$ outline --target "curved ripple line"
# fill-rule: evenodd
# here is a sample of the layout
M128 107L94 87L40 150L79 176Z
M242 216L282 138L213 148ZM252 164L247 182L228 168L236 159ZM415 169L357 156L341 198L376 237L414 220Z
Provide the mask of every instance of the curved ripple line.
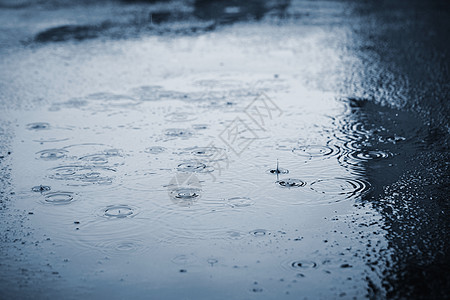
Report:
M351 198L355 196L361 196L368 192L371 188L370 183L365 180L361 179L346 178L340 177L328 179L320 179L315 181L310 184L312 190L324 194L328 195L341 196L345 199Z
M58 191L54 191L56 192L50 192L44 195L44 203L48 204L57 205L63 205L68 204L74 201L74 196L73 198L74 193L70 192Z
M326 146L322 145L308 145L306 146L299 146L292 149L292 152L297 155L301 157L304 157L309 159L318 158L327 158L339 155L342 151L340 147L335 145L331 145Z

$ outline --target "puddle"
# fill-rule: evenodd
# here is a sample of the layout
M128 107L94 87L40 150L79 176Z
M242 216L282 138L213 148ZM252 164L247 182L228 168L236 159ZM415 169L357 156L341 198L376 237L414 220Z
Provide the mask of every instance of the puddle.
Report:
M395 286L396 275L411 273L397 270L411 251L434 262L429 253L444 253L445 240L443 231L435 229L446 220L442 208L434 205L435 191L415 191L441 187L446 173L426 164L446 166L445 135L430 125L435 120L428 116L423 121L401 105L418 97L405 92L415 85L383 66L364 39L359 41L361 21L343 2L251 1L181 1L174 5L149 1L105 1L104 5L57 3L49 0L38 7L29 1L0 11L10 25L0 37L1 45L18 35L17 46L0 46L1 109L7 112L1 123L0 158L3 173L1 185L5 254L0 262L6 283L0 284L6 298L63 298L70 294L75 298L179 298L212 299L216 294L228 298L296 299L389 298L385 280ZM62 24L76 15L83 16L74 24ZM423 30L431 40L433 31Z

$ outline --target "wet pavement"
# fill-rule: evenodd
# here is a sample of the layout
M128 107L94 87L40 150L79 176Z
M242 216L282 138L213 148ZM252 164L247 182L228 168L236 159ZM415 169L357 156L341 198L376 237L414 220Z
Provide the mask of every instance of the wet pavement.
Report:
M230 299L414 299L445 299L449 293L448 222L449 155L448 50L445 36L448 31L448 5L437 1L425 4L396 1L392 3L320 1L120 1L78 1L6 1L0 1L0 16L4 21L0 35L0 124L1 204L0 282L4 299L87 298Z

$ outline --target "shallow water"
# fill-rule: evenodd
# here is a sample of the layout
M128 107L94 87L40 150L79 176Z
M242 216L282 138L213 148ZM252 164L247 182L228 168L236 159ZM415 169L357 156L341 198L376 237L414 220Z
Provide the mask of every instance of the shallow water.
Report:
M426 141L430 128L415 111L396 108L396 97L389 106L359 95L364 85L353 79L355 70L364 67L351 24L341 20L349 8L345 3L323 2L320 9L305 2L292 2L287 11L290 15L307 10L312 14L307 18L290 18L281 22L279 16L269 16L261 22L251 21L229 25L229 19L216 20L217 30L207 30L198 34L174 33L177 22L169 23L169 33L146 31L134 23L121 23L107 28L121 28L120 39L112 38L110 29L95 29L100 38L94 38L89 28L86 40L58 32L57 38L43 39L55 31L46 31L28 45L14 48L14 43L2 49L0 80L5 148L11 151L4 163L4 220L1 225L11 233L5 234L1 261L3 288L8 296L19 293L22 298L127 298L252 299L311 298L315 299L383 297L389 292L387 276L399 257L392 243L392 217L396 215L396 205L386 214L390 196L397 197L388 185L407 174L406 167L411 156L442 152ZM99 18L124 5L110 2L92 18ZM345 81L352 81L354 93L346 93ZM126 6L131 15L144 4ZM61 17L71 14L63 7L58 10ZM46 43L63 39L63 43Z

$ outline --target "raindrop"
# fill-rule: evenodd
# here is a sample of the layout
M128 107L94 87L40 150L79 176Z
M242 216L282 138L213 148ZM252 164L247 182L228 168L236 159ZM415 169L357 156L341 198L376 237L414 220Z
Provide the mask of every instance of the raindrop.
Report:
M211 258L207 260L208 264L211 264L209 265L214 266L214 264L218 263L218 260L214 258Z
M282 168L279 168L275 169L270 169L266 171L269 174L288 174L289 172L289 170Z
M32 130L45 130L50 129L50 124L45 122L37 122L35 123L31 123L26 125L27 129Z
M197 198L200 196L200 191L199 189L191 188L178 188L180 189L176 189L172 190L171 195L175 198L182 200L189 200Z
M293 269L313 269L318 267L317 263L313 262L315 261L303 260L295 260L297 261L290 262L290 267Z
M251 230L250 234L256 237L260 237L268 235L270 235L270 232L264 229L256 229L252 231Z
M294 187L302 187L306 185L306 182L303 181L299 179L295 179L289 178L288 179L282 180L278 180L276 183L280 186L289 188Z
M40 186L35 186L30 189L34 192L44 192L52 190L50 186L38 185Z

